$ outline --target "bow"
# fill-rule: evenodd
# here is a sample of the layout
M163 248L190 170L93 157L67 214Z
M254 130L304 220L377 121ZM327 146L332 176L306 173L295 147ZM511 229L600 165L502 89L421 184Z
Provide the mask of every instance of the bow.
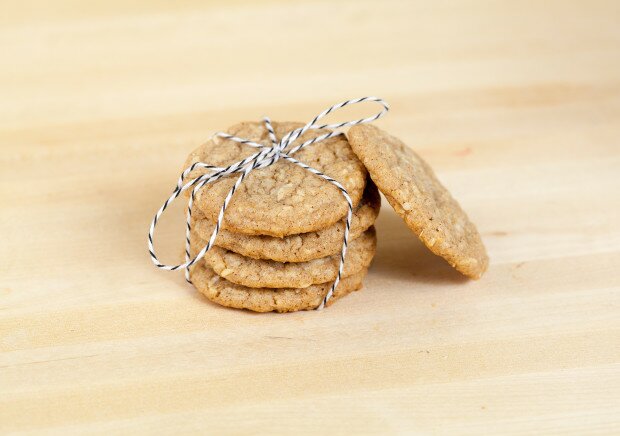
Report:
M348 205L342 249L337 277L317 309L321 309L328 302L339 283L343 272L353 210L352 200L343 185L329 176L292 157L298 151L313 144L344 133L342 131L334 130L306 141L287 150L300 136L310 129L335 129L371 122L385 115L389 109L389 105L383 100L377 97L362 97L335 104L314 117L314 119L302 127L293 130L284 135L281 140L277 140L271 121L268 117L263 118L271 143L269 146L222 132L213 135L255 148L259 151L226 167L218 167L202 162L195 162L183 171L172 193L156 213L150 225L148 237L148 248L151 259L158 268L172 271L184 268L186 280L191 283L189 268L204 257L214 244L218 234L227 208L235 192L252 171L267 167L282 159L299 166L332 184L339 189ZM181 193L192 188L187 210L185 256L185 262L177 265L167 265L160 262L155 252L153 240L156 225L165 210ZM214 229L206 246L192 259L190 252L192 207L196 195L204 186L234 174L239 174L235 183L228 193L220 209ZM338 123L318 125L319 120L340 108L363 102L375 102L383 106L381 111L370 117ZM205 169L207 173L186 182L186 178L194 169Z

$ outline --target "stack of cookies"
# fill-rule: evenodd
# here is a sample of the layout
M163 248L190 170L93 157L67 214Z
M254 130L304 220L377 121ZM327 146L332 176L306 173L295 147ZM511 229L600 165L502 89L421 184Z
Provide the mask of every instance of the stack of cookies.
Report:
M304 169L283 159L274 164L251 172L235 194L225 214L215 245L189 272L196 288L213 301L225 306L264 312L271 311L285 312L312 309L320 305L337 275L348 207L338 188ZM439 181L430 166L400 140L372 125L355 125L347 133L309 145L295 154L296 159L340 182L350 194L354 209L349 246L342 278L330 302L360 288L375 253L376 237L373 225L380 209L379 190L416 236L434 253L443 258L459 272L471 278L480 278L488 266L488 257L478 231L457 202ZM191 255L196 255L210 237L224 200L237 178L228 176L197 192L192 213ZM257 150L232 140L215 137L192 153L186 163L186 168L197 161L223 167L252 155ZM228 129L229 134L271 147L268 131L262 123L245 122ZM302 123L273 123L277 139L302 126ZM310 130L297 140L298 144L323 134L327 130ZM201 176L201 171L194 171L189 177Z
M196 288L210 300L225 306L263 312L273 311L284 312L313 309L320 305L337 276L348 208L341 193L336 187L302 168L281 159L271 166L254 171L246 178L230 202L214 245L201 260L190 269L190 277ZM380 209L380 198L377 188L369 178L365 167L354 153L346 137L340 135L306 147L295 154L295 158L339 181L349 193L354 207L344 271L340 282L328 304L352 291L360 289L376 250L376 235L373 225ZM229 177L209 185L197 192L192 210L191 250L193 257L205 246L212 233L221 207L237 177ZM189 155L185 168L196 162L208 162L213 165L226 166L255 153L256 149L225 139L215 137ZM226 131L230 134L269 146L271 142L263 123L248 122L237 124ZM302 123L274 123L273 127L278 138L295 129L302 127ZM323 134L327 130L310 130L295 142L300 143ZM189 177L198 177L202 172L196 169Z

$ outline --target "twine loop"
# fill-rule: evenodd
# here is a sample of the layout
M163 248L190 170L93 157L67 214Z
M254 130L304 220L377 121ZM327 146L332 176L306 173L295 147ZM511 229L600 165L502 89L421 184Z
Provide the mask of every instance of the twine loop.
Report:
M314 117L312 121L301 127L288 132L278 141L270 119L266 117L262 119L271 142L269 146L222 132L218 132L213 136L233 141L260 150L255 153L226 167L217 167L204 162L195 162L183 171L172 193L156 213L150 225L148 237L148 248L151 259L158 268L172 271L184 268L186 280L191 283L189 268L204 257L214 244L222 224L225 212L235 192L252 171L268 167L281 159L301 167L332 184L339 189L348 205L340 262L337 276L330 289L316 309L321 309L328 302L339 283L343 272L353 211L353 205L347 190L338 181L292 157L298 151L308 146L342 134L341 128L371 122L385 115L389 109L389 105L383 100L377 97L362 97L335 104ZM186 229L185 262L177 265L162 264L155 253L153 238L156 226L162 214L172 202L188 189L192 189L187 210ZM197 193L206 185L237 174L237 180L228 193L220 209L214 229L206 246L192 259L190 252L191 240L191 225L192 207ZM363 102L375 102L383 106L381 111L369 117L338 123L318 125L321 119L340 108ZM333 131L317 136L298 145L293 144L306 130L333 129ZM208 172L186 182L186 180L194 169L204 169Z

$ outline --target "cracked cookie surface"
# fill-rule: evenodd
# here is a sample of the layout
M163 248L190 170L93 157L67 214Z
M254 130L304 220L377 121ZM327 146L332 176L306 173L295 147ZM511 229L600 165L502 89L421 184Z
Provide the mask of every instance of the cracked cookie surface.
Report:
M340 254L298 263L292 262L284 263L271 260L259 260L245 257L237 253L215 246L205 254L204 262L220 276L231 282L245 286L259 288L263 287L274 288L304 288L314 284L332 282L336 278L340 261ZM342 278L355 274L369 266L374 256L376 248L376 234L373 226L358 238L351 242L348 248ZM202 246L207 244L203 241L197 241L198 246L193 247L191 254L195 255Z
M469 219L458 203L438 180L430 166L400 140L372 125L360 125L351 128L347 134L352 148L367 168L372 179L394 209L404 220L408 226L432 252L442 257L461 273L472 278L480 278L488 266L488 257L480 236L475 226Z
M254 259L268 259L280 262L303 262L328 256L339 253L342 247L345 226L344 219L333 225L317 231L286 236L281 238L264 235L246 235L232 232L224 229L220 229L215 244L220 247ZM349 237L350 242L356 239L373 224L380 210L381 200L375 184L368 180L363 197L353 215ZM204 217L200 209L194 208L192 219L192 227L202 240L209 240L215 225Z
M280 237L288 235L315 231L334 224L346 215L348 207L339 189L325 180L296 165L281 159L271 166L253 171L240 186L230 202L223 221L223 228L238 233L253 235L261 234ZM366 169L354 154L344 134L305 147L293 155L296 159L334 178L346 188L355 206L359 203L366 183ZM218 166L226 166L256 153L258 149L220 138L214 137L191 153L185 163L185 168L198 161ZM195 203L210 221L215 222L225 198L238 177L234 175L207 185L197 193ZM271 146L267 131L263 123L255 122L243 122L229 128L227 132L236 136ZM290 131L303 126L303 123L285 122L272 122L278 140ZM294 146L329 131L324 129L308 131L294 142ZM205 170L193 170L191 178L205 173Z
M241 309L246 309L258 312L289 312L314 309L320 304L332 285L328 283L314 285L304 288L287 288L281 289L259 288L251 288L229 282L218 275L202 262L197 264L192 268L191 279L197 289L210 300L223 306ZM336 300L354 291L361 289L363 280L366 274L366 269L341 280L332 297L327 303L328 307Z

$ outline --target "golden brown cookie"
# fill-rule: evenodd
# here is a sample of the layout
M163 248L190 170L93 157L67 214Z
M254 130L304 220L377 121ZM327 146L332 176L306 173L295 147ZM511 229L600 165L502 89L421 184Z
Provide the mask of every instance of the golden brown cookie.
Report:
M344 219L335 224L318 231L286 236L281 238L263 235L245 235L221 229L214 244L218 246L255 259L268 259L280 262L304 262L336 254L341 251L344 234ZM369 179L362 199L354 212L350 227L349 241L356 239L374 223L379 212L381 201L376 186ZM215 224L206 219L199 209L194 208L192 227L202 240L209 240Z
M372 125L360 125L351 128L348 133L350 144L357 155L367 168L372 179L391 205L406 223L433 252L445 259L460 272L472 278L479 278L488 267L488 259L484 245L478 232L458 203L438 180L430 166L400 140Z
M192 269L191 278L196 288L210 300L214 302L227 307L252 310L258 312L289 312L315 309L321 302L331 287L332 283L314 285L304 288L285 288L281 289L259 288L251 288L229 282L218 275L203 263L198 263ZM341 280L332 297L327 303L328 307L336 300L362 287L363 278L366 274L366 269Z
M340 261L340 254L298 263L291 262L285 263L269 260L259 260L245 257L237 253L215 246L204 257L205 263L219 275L231 282L245 286L259 288L263 287L274 288L304 288L314 284L332 281L336 278ZM369 266L374 256L376 248L376 234L373 226L349 244L342 277L353 275ZM191 253L195 255L202 246L207 244L203 241L197 241L198 246Z
M296 165L281 159L271 166L253 171L236 192L226 212L222 228L238 233L253 235L261 234L280 237L288 235L316 231L334 224L345 216L348 206L339 189L325 180ZM366 183L366 169L354 154L344 134L305 147L295 154L295 158L335 179L346 188L355 206L359 203ZM198 161L220 166L226 166L256 153L258 149L220 138L215 137L192 152L185 163L185 168ZM196 196L196 204L210 221L215 222L225 198L238 176L231 176L204 187ZM232 127L226 132L267 145L271 145L264 123L254 122L243 122ZM293 129L303 127L303 123L285 122L272 122L278 139ZM327 132L329 130L310 130L296 140L295 145ZM202 174L204 170L194 170L192 177Z

